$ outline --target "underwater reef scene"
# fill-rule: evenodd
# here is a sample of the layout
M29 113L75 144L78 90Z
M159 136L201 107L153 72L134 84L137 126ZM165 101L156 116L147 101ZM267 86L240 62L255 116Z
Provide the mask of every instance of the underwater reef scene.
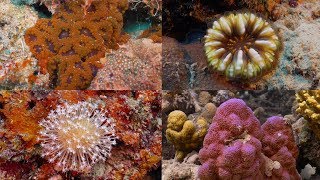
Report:
M1 89L11 90L32 89L68 89L72 90L81 89L104 90L161 90L161 44L162 40L161 15L161 0L143 0L139 1L131 0L0 0L0 79Z
M161 172L162 137L161 108L161 93L157 91L98 91L88 90L84 91L40 90L24 91L0 91L0 179L17 179L21 180L34 179L120 179L161 179Z
M185 90L180 92L174 91L162 91L162 117L163 127L162 131L163 137L162 142L163 146L162 167L162 180L185 179L198 179L202 180L229 179L320 179L320 141L319 137L320 111L320 90L287 91L249 90L238 91L232 90L213 90L207 91Z
M168 90L184 89L209 90L227 89L232 90L260 90L264 89L273 90L290 90L313 89L319 88L320 31L320 5L318 0L214 0L210 1L196 0L176 1L168 0L163 2L163 60L162 64L163 74L163 89Z

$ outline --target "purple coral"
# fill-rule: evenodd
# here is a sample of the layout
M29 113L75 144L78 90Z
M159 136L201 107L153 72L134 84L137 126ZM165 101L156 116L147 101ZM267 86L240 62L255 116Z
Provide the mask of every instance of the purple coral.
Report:
M288 178L291 179L300 179L295 166L295 159L297 158L298 150L295 144L292 132L290 127L286 125L282 117L272 117L268 119L266 123L262 126L249 107L241 99L231 99L221 104L217 110L213 121L204 140L203 147L199 153L200 160L202 164L198 173L200 179L270 179Z
M277 168L272 169L272 174L273 178L278 179L284 178L287 179L299 179L298 173L296 169L296 159L298 156L298 149L293 138L293 133L291 127L287 124L285 122L282 117L276 116L268 118L266 122L262 125L262 132L264 136L261 140L263 147L263 151L264 155L268 157L272 160L280 163L281 167L277 169Z

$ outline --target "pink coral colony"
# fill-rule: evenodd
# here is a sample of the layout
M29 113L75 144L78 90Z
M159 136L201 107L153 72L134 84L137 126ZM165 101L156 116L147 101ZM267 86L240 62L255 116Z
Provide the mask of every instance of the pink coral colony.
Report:
M243 100L237 99L232 99L222 103L217 110L212 123L204 140L203 147L199 153L200 160L202 164L198 171L199 178L202 179L288 179L301 179L296 169L296 159L298 155L298 149L295 143L291 127L286 124L282 117L277 116L271 117L261 126L259 121L254 115L251 109L247 106Z

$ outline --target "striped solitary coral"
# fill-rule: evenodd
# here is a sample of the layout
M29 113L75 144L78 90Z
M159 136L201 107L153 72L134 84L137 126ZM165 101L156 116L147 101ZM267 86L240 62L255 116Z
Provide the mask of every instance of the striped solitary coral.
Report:
M274 30L268 22L262 18L252 13L233 13L222 17L213 23L213 27L209 29L205 38L205 50L209 64L215 70L225 75L228 79L235 80L244 80L253 79L265 73L274 66L280 53L281 45L279 37L276 34Z
M104 113L100 111L97 104L86 102L80 102L73 105L67 103L63 106L59 106L54 110L50 112L47 118L42 120L39 124L44 128L40 133L41 137L40 139L43 150L43 156L47 158L50 163L55 163L57 169L64 171L72 170L80 172L88 170L92 165L98 161L105 161L108 156L109 158L112 145L116 145L114 123L112 119L106 117Z

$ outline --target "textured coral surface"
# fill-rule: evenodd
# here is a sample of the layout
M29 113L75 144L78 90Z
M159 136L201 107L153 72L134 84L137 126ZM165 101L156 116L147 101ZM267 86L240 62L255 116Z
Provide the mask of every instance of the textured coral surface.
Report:
M161 134L160 111L160 99L159 92L153 91L74 91L54 91L20 91L12 92L3 90L0 94L1 113L0 130L0 172L6 172L6 176L14 176L19 179L45 179L54 178L67 179L71 177L78 178L101 179L109 178L112 179L142 179L151 171L157 168L161 159ZM93 157L106 159L95 163L90 163L84 172L81 168L65 172L56 165L60 162L70 166L76 166L70 159L75 158L72 153L59 152L59 148L70 146L70 152L74 146L77 146L77 140L71 138L78 135L80 139L91 138L91 141L82 140L79 146L89 146L94 144L95 140L98 136L94 133L81 138L86 133L85 129L90 130L98 127L103 128L105 123L101 124L102 127L91 124L84 120L92 112L91 120L103 117L93 114L104 112L105 119L113 119L116 139L117 143L112 145L112 149L109 155L103 154L103 151L98 151L82 148L83 152L86 150L99 153L92 153ZM42 158L48 151L48 145L45 150L39 145L49 143L51 137L51 141L64 141L53 150L55 144L51 144L51 157L56 157L58 161L49 162L50 158ZM95 108L94 112L89 111L83 112L85 110L84 106L79 109L74 107L79 107L78 103L83 104L91 104ZM81 123L74 123L69 119L69 124L65 123L66 119L75 117L82 118L77 121ZM45 130L45 125L49 126L61 125L57 132L53 128ZM81 154L77 157L82 161L81 156L89 159L89 156L82 154L80 150L76 150ZM40 126L40 121L47 118L53 121L52 123L43 120ZM45 132L50 133L44 139ZM68 132L72 127L74 131ZM106 149L102 145L98 147ZM98 129L97 133L102 131ZM96 156L105 156L100 158ZM38 132L42 131L42 135Z
M128 5L126 0L102 0L100 1L94 1L84 15L82 8L82 1L70 1L64 4L61 4L51 19L39 19L34 27L27 30L25 36L26 41L29 46L32 53L38 59L41 69L41 73L50 73L50 84L51 88L62 89L83 89L87 88L101 66L100 58L104 56L106 49L113 49L118 47L117 43L123 41L121 34L122 24L122 16Z
M176 157L175 157L178 161L182 161L188 153L189 153L193 150L197 150L201 145L204 137L207 132L208 124L204 118L200 118L196 120L196 122L187 119L187 117L185 113L181 111L176 110L176 111L171 112L168 117L168 123L166 132L166 136L167 140L171 142L174 146L176 150Z
M104 67L100 69L96 76L91 83L89 89L101 89L106 90L111 89L124 90L128 90L132 89L137 90L142 90L146 89L151 90L160 90L162 86L161 81L161 57L162 47L160 43L153 43L151 39L144 38L135 40L133 39L129 40L126 44L120 46L118 50L106 53L106 55L103 59L104 62L102 63Z
M304 90L302 91L298 91L296 95L296 98L298 102L298 106L296 110L299 114L303 116L310 123L310 127L318 138L320 138L320 103L320 91L318 90L312 90L306 91L308 90Z
M300 177L295 166L295 161L297 157L297 149L290 126L286 125L281 117L270 117L265 124L261 127L259 121L253 114L252 110L240 99L232 99L221 104L217 110L213 121L204 140L203 147L199 153L200 160L202 164L199 170L199 175L200 179L241 179L245 178L266 179L277 179L281 178L290 179L299 179Z
M278 179L284 178L295 179L299 179L298 173L296 169L296 160L298 156L298 149L296 144L293 138L293 134L292 130L290 126L286 124L283 118L278 116L275 116L268 118L268 120L261 126L263 137L261 141L263 145L263 151L264 155L270 158L274 162L279 162L281 166L280 168L275 167L272 171L272 175L271 178ZM267 171L265 175L270 176Z

